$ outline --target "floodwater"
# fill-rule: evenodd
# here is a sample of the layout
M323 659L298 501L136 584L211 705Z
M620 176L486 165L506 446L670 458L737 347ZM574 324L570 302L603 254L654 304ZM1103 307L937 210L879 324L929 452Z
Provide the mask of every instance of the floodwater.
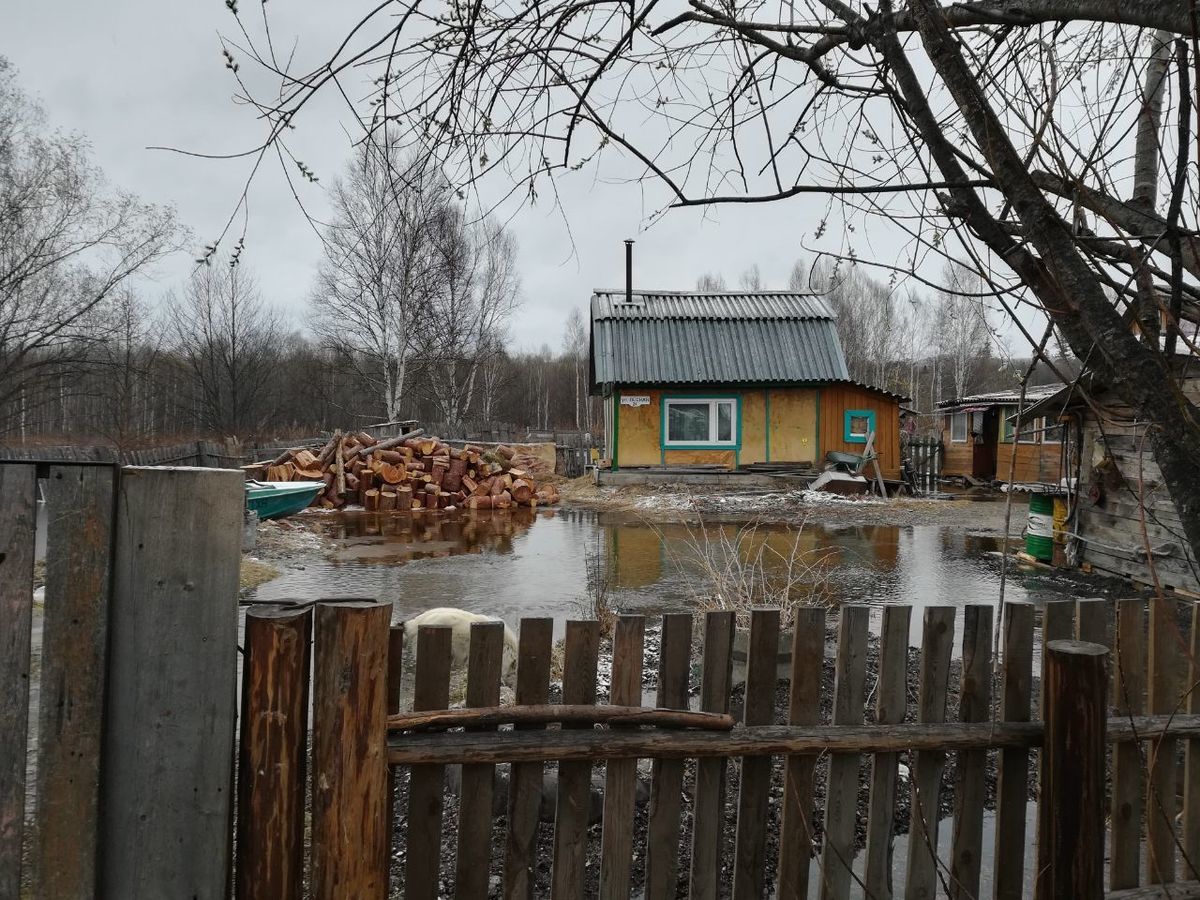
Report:
M387 515L353 512L312 516L308 523L336 541L332 559L314 559L257 588L255 601L359 597L392 600L398 621L435 606L453 606L502 618L514 625L523 616L551 616L559 622L588 615L590 601L599 596L618 611L650 614L687 608L690 598L755 590L876 606L901 602L914 605L912 642L919 643L921 608L930 605L995 604L1000 588L1000 537L937 525L750 525L734 522L708 523L705 527L646 522L633 514L568 508L543 510L471 511L441 515ZM1130 594L1129 586L1080 574L1009 566L1005 599L1038 604L1051 600Z

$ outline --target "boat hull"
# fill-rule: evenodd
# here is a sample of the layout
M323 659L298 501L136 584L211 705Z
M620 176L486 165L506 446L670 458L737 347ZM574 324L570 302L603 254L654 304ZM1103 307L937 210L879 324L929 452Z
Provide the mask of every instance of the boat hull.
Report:
M324 486L322 482L281 484L277 486L247 486L247 508L257 515L259 519L275 519L288 516L307 508Z

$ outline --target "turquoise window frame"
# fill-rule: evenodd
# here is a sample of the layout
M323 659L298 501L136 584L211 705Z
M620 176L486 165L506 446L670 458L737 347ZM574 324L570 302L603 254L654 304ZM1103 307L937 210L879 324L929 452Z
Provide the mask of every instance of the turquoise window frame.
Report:
M660 450L664 452L672 450L731 450L740 454L742 439L742 398L740 394L725 394L706 393L689 395L663 395L660 399ZM729 443L668 443L667 421L668 406L671 401L694 402L716 401L714 400L732 400L734 404L733 426L734 430L734 441Z
M849 410L844 411L844 441L848 443L866 443L867 435L856 435L851 433L851 423L853 418L866 418L868 422L868 433L876 431L876 415L874 410Z

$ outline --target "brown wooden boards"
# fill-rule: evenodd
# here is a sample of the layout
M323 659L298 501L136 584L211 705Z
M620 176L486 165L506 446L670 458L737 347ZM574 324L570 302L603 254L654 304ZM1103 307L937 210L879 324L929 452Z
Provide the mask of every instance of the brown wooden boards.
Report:
M606 768L601 845L600 900L629 900L637 767L636 759L609 760ZM640 703L644 647L644 619L640 616L623 615L618 618L614 637L610 701L615 704L632 705Z
M1137 887L1140 883L1141 840L1143 816L1144 778L1141 748L1133 743L1117 746L1113 751L1110 820L1111 847L1109 866L1109 886L1113 890ZM1113 704L1115 718L1120 719L1142 714L1145 708L1146 656L1145 602L1139 598L1118 601L1116 605L1115 648L1112 662L1114 691Z
M951 862L950 893L953 900L973 900L978 896L981 866L983 818L986 796L987 750L976 749L958 752L954 790L954 819ZM959 722L987 722L991 712L991 685L992 607L972 603L964 608L964 628L962 650L962 671L959 695Z
M995 900L1021 900L1024 894L1023 879L1026 848L1026 810L1028 802L1029 751L1024 748L1007 748L999 753L993 871ZM1030 721L1032 702L1032 658L1034 623L1034 606L1024 603L1006 603L1004 607L1003 669L1001 674L999 716L1001 722L1024 723Z
M34 465L0 465L0 619L3 623L0 633L0 897L18 897L20 892L25 807L34 551L36 520L36 482Z
M445 766L436 764L412 766L410 774L406 868L404 887L407 900L435 900L440 894L439 876L440 872ZM415 665L413 704L415 710L444 708L448 704L452 630L448 627L421 626L418 631Z

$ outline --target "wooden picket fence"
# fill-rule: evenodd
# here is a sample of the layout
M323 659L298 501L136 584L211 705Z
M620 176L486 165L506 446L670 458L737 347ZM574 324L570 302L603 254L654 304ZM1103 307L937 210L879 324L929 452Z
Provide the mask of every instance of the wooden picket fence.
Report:
M778 610L752 612L744 689L733 690L734 614L707 613L696 659L691 615L665 615L660 625L655 710L642 709L647 627L642 616L620 616L615 627L607 692L597 678L602 634L596 621L567 622L559 704L550 705L553 623L548 619L521 620L514 705L500 706L505 633L501 624L472 625L463 709L449 707L452 633L446 628L423 627L418 634L411 710L398 710L403 628L388 628L390 605L363 601L333 602L306 609L252 612L247 618L240 799L238 897L298 896L305 869L303 800L306 768L312 773L311 887L314 898L453 897L747 898L978 897L983 860L991 859L993 898L1115 898L1200 896L1200 706L1184 686L1196 683L1200 614L1192 603L1190 646L1181 645L1175 602L1152 603L1147 630L1145 601L1118 602L1098 600L1047 604L1042 616L1042 691L1034 689L1034 607L1009 603L1004 609L1002 662L992 696L992 607L963 609L960 675L952 679L956 609L925 609L915 703L907 688L910 607L884 607L878 643L869 636L869 608L849 604L837 613L837 647L829 721L821 713L827 612L819 608L798 609L790 641L790 692L786 708L775 708L781 635ZM604 767L599 872L586 866L593 767ZM893 826L898 791L909 791L911 814L904 880L894 877ZM940 847L936 822L948 754L955 755L952 840ZM552 836L538 823L546 766L558 765ZM989 753L998 763L993 846L983 844ZM1041 746L1038 826L1027 833L1031 751ZM312 756L306 761L308 638L314 629ZM636 803L639 758L653 760L648 812L642 821ZM509 767L506 815L493 820L497 766ZM390 809L396 783L408 789L400 819ZM457 795L447 791L447 767L462 766ZM455 832L444 832L445 804L458 805ZM727 816L737 816L732 853L722 837ZM825 767L824 807L815 804L817 767ZM1027 859L1037 861L1033 894L1022 883ZM771 810L771 779L782 780L781 810ZM405 861L389 879L389 848ZM768 833L777 829L779 854L770 859ZM897 779L902 756L912 775L908 786Z

